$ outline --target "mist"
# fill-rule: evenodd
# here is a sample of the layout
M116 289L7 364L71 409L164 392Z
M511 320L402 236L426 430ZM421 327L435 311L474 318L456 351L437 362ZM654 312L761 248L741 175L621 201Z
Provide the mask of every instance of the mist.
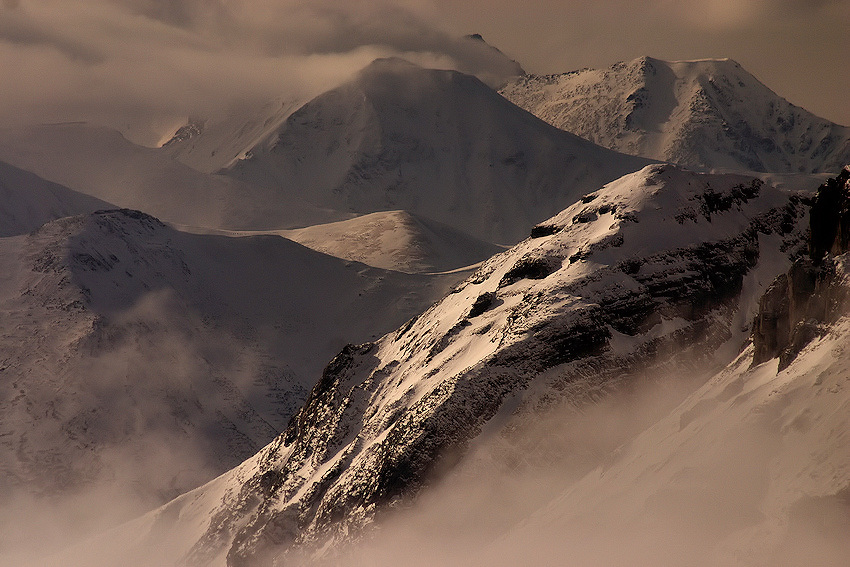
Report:
M826 349L777 375L775 362L748 370L745 356L720 374L696 377L664 371L635 379L635 385L592 403L567 403L540 414L517 414L503 429L480 436L458 464L411 500L397 501L353 543L292 552L282 562L307 565L575 565L847 565L850 561L850 487L841 484L849 455L850 408L834 394L846 389L850 366L841 344L850 334L845 330L819 339ZM49 123L85 122L117 129L135 143L156 147L190 117L223 116L238 108L277 100L304 101L343 82L377 57L399 56L426 67L449 68L474 74L494 86L512 70L505 63L514 57L533 73L559 72L647 55L671 59L732 56L784 97L832 120L849 123L846 23L850 10L847 0L657 1L641 6L621 0L532 3L432 0L334 2L330 0L0 0L0 128ZM70 418L23 434L17 450L27 458L4 465L0 487L0 565L42 565L48 555L148 511L200 485L251 456L286 425L283 413L259 414L257 383L282 377L268 375L269 346L232 321L214 321L169 291L145 293L126 309L53 319L9 310L0 325L11 346L2 359L24 361L39 379L26 383L35 406ZM127 558L124 540L97 554L104 565L163 565L175 560L168 547ZM234 272L227 284L245 289L242 308L271 313L232 264L209 269ZM0 421L19 426L32 417L22 403ZM354 314L388 308L376 283L374 297ZM24 393L3 366L9 399ZM259 265L256 274L279 276L290 267ZM463 34L480 32L507 57ZM66 335L42 329L45 321L68 326ZM291 321L274 321L292 333L307 336ZM73 460L62 458L63 445L86 456Z
M435 478L414 498L396 501L350 543L321 543L276 557L278 564L329 567L459 565L671 566L766 565L788 567L803 565L844 566L850 555L845 529L850 518L850 490L834 472L848 457L846 396L836 396L847 382L850 354L843 349L850 327L846 319L841 326L813 344L786 370L777 374L776 359L750 369L751 346L720 372L657 370L621 381L620 386L592 399L566 400L544 411L517 412L497 429L487 430L475 440L459 463ZM91 520L107 521L139 511L143 503L105 483L48 503L18 498L7 511L24 510L21 516L2 514L0 526L23 547L53 529L71 537ZM168 517L148 516L126 529L88 541L58 555L51 564L73 566L79 552L81 565L179 565L189 536L171 530ZM41 563L43 558L12 554L10 565ZM146 475L160 468L173 471L174 462L151 460ZM125 538L138 533L143 545ZM197 527L177 524L189 533Z
M566 403L545 413L510 423L500 433L478 440L459 466L410 501L400 501L365 532L358 543L284 555L283 564L359 567L369 565L488 565L642 566L799 565L842 566L850 559L846 530L850 515L850 487L817 497L816 483L794 480L798 468L834 451L790 431L801 410L811 418L823 409L800 399L799 385L780 387L774 361L749 371L746 354L729 368L709 379L668 373L638 378L635 385L589 404ZM827 436L823 431L809 431L815 439Z
M20 439L17 456L6 463L0 495L0 565L36 565L43 556L140 515L204 483L246 459L274 437L288 416L286 407L269 403L248 403L248 398L270 393L263 387L269 370L259 348L224 328L210 323L192 311L169 290L149 292L131 307L94 320L93 328L79 338L70 352L54 362L47 352L37 366L21 364L22 372L39 371L45 375L38 382L16 375L17 365L6 369L4 376L18 385L34 406L43 407L43 399L51 399L52 416L47 420L11 405L3 423L12 429L29 427ZM288 402L293 406L303 394L294 394ZM277 385L297 391L298 383ZM60 341L75 333L59 333Z
M134 142L154 146L191 116L225 115L233 105L256 104L278 99L306 100L343 82L377 57L400 56L429 67L453 68L496 81L505 74L504 59L485 44L446 33L405 8L374 2L335 3L328 1L258 1L54 0L24 0L0 4L0 75L16 79L0 83L0 126L73 121L88 121L118 129Z

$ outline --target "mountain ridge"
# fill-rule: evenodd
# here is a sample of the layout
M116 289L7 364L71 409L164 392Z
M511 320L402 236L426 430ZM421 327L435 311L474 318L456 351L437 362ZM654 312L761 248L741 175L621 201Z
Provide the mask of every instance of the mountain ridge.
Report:
M693 174L668 165L651 166L592 193L542 225L535 236L485 263L477 273L431 309L375 343L346 347L325 370L300 413L278 439L232 472L140 521L144 524L186 514L187 523L174 529L192 531L193 549L183 541L180 554L190 564L247 564L286 556L287 548L320 544L326 535L345 540L392 503L418 492L443 457L466 446L515 394L508 420L530 416L556 399L592 400L633 372L680 364L689 372L728 360L737 353L759 294L789 262L787 254L801 243L798 226L805 212L799 199L779 192L750 177ZM211 518L205 529L190 519ZM696 355L689 364L682 356Z
M126 503L138 514L198 485L249 457L278 433L308 393L311 378L352 335L366 340L395 326L437 299L464 274L410 275L370 267L321 254L279 236L234 237L180 233L144 212L112 209L51 221L29 234L0 238L0 374L0 486L11 502L0 517L0 525L12 521L13 501L60 502L89 490L113 492L98 508L106 518ZM92 510L81 512L73 530L99 520ZM50 506L43 504L20 511L45 516L36 520L48 523ZM45 528L42 534L45 549L69 527L59 525L56 534ZM15 544L3 538L4 549Z
M425 69L401 59L379 59L359 72L355 79L312 100L290 116L276 134L267 138L222 172L241 181L275 188L287 195L294 192L314 206L358 213L403 209L443 223L491 243L512 243L521 238L531 225L556 212L584 192L645 165L648 161L611 152L554 128L508 102L475 77L452 71Z
M312 249L338 257L360 262L375 267L413 273L450 271L481 262L499 251L499 247L483 242L445 225L405 211L388 211L367 214L350 220L292 230L281 231L281 234Z
M14 236L27 233L36 229L45 223L63 217L92 212L98 209L109 208L109 203L45 180L32 173L0 161L0 237Z
M606 69L588 69L553 75L521 77L499 91L507 98L556 126L613 149L699 169L748 170L766 172L838 172L850 159L850 128L832 123L788 102L774 93L732 59L704 59L684 61L666 61L642 56L636 60L619 62Z

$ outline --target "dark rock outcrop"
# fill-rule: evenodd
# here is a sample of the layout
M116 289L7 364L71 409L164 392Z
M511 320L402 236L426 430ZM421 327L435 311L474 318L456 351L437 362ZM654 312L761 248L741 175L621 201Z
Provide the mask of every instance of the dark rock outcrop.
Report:
M778 357L780 371L790 365L802 349L825 331L825 326L835 321L842 313L850 292L840 275L842 262L838 257L850 250L850 168L845 168L837 177L830 179L819 188L811 207L808 255L797 259L787 274L779 275L760 300L759 311L753 326L754 366Z
M850 247L850 167L846 167L837 177L830 179L819 188L810 212L810 222L811 234L809 252L812 259L815 263L819 263L823 258L824 254L829 253L836 255L846 252Z

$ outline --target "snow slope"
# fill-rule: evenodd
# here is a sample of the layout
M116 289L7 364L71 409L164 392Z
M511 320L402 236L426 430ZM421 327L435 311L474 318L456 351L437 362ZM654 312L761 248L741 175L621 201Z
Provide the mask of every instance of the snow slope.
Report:
M74 191L60 185L49 182L31 173L0 161L0 237L22 234L32 231L49 221L63 217L86 213L109 207L108 203Z
M276 188L284 201L294 194L317 207L357 213L368 213L401 209L451 226L483 240L498 243L514 243L525 235L529 227L573 202L579 195L648 163L644 160L611 152L548 125L511 104L474 77L456 72L424 69L400 59L378 59L360 72L354 80L319 96L294 112L274 134L264 139L223 172L250 184Z
M773 92L731 59L713 59L669 62L642 56L632 61L618 63L607 69L589 69L548 76L525 75L510 83L500 91L509 100L555 126L617 151L680 164L689 168L742 170L769 172L838 172L850 159L850 128L834 124L790 103Z
M192 168L205 173L213 173L226 165L280 126L289 115L300 107L304 101L279 99L255 107L243 105L233 108L226 116L209 118L190 118L185 125L181 126L162 147L164 152Z
M53 502L88 489L107 487L118 494L95 510L102 511L131 494L137 514L201 483L246 459L283 429L327 359L349 341L369 340L396 326L445 293L464 273L430 276L385 271L323 255L279 236L232 237L187 234L171 229L149 215L129 210L113 210L52 221L31 234L0 239L0 478L3 498L24 495ZM14 508L9 504L0 515L0 524ZM47 505L25 506L25 510L50 509ZM19 516L16 531L28 524Z
M308 206L295 195L283 202L278 195L260 188L247 186L225 177L201 173L173 159L160 149L143 147L131 143L115 130L79 123L69 123L0 130L0 159L79 192L107 201L118 206L142 210L165 221L191 225L246 229L286 228L344 219L348 216Z
M282 235L310 248L333 256L363 263L374 267L411 273L449 271L481 262L499 251L499 247L481 241L443 224L403 211L388 211L368 214L350 220L298 229L280 231Z
M568 548L577 564L687 565L846 565L850 559L850 543L847 538L850 521L850 388L850 358L846 347L850 334L850 273L847 268L849 239L839 228L848 222L850 195L850 168L820 187L811 209L808 254L797 259L789 271L776 279L761 299L752 342L737 358L671 412L618 451L614 457L576 482L540 511L505 535L481 561L491 564L515 565L517 549L537 548L534 564L549 564ZM549 539L554 534L573 534L566 539ZM609 545L611 536L619 540L615 549Z
M280 98L260 104L241 103L233 105L231 109L223 115L191 118L174 133L163 145L163 150L169 155L197 170L211 174L238 157L244 157L244 153L281 126L286 119L312 96L302 100L291 98ZM474 75L493 88L499 88L512 79L525 74L521 66L484 40L479 33L455 39L451 48L447 44L448 52L460 57L451 63L457 66L459 71Z
M159 546L188 564L245 565L285 557L287 550L322 542L329 533L344 541L395 502L415 494L436 470L446 467L475 437L500 431L508 422L534 418L546 408L565 401L579 406L656 369L677 369L690 374L704 374L734 358L747 334L762 291L789 263L788 254L800 245L805 208L799 199L747 176L694 174L668 165L652 165L588 195L533 230L532 237L485 263L476 273L429 310L374 343L347 347L329 364L300 412L281 436L241 466L108 537L113 542L132 536L136 551ZM174 538L158 539L164 531Z
M575 565L755 565L840 567L850 561L850 548L846 536L850 518L850 475L846 466L850 460L850 400L847 395L850 366L846 347L850 326L846 318L805 351L789 367L777 373L776 359L751 369L752 347L669 414L622 449L614 461L589 473L541 511L510 532L480 556L467 559L490 565L514 565L518 560L531 565L550 565L568 552ZM531 561L517 551L538 550Z
M263 230L229 230L178 225L181 230L201 234L214 234L234 236L275 235L287 238L319 252L342 259L359 262L372 267L409 273L430 273L462 270L482 261L503 248L484 242L446 225L403 211L387 211L361 215L348 220L310 226L297 229Z

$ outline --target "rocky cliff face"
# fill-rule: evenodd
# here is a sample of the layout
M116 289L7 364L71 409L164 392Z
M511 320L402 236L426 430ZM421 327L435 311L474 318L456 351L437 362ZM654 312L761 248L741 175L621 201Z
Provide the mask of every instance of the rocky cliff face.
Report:
M758 365L775 357L779 357L779 370L785 369L808 343L825 332L828 325L835 322L843 313L850 291L844 278L844 256L850 243L850 168L845 168L838 176L829 180L821 186L811 203L808 245L808 254L796 259L790 270L776 279L760 301L759 312L754 322L754 347L753 366Z
M484 264L479 271L432 308L376 342L346 347L328 366L303 407L277 439L246 463L151 517L162 519L182 515L186 525L206 525L184 557L189 563L247 565L284 555L286 550L334 538L348 538L392 504L417 493L440 470L445 470L485 428L499 430L564 400L579 405L626 384L639 375L661 367L683 369L692 374L714 368L734 357L748 334L756 299L775 275L789 264L788 255L802 243L800 227L807 209L800 199L747 176L693 174L670 165L651 166L599 189L534 229L532 237Z

